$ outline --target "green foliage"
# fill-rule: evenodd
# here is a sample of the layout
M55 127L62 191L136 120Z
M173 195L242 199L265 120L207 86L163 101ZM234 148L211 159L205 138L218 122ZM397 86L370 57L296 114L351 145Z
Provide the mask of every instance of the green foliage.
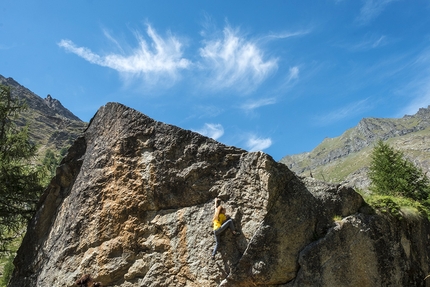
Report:
M24 234L25 229L21 229L22 232L18 234L15 234L15 238L13 241L9 242L6 248L9 251L1 253L0 254L0 270L3 270L1 275L0 278L0 287L6 287L8 282L9 281L12 274L14 268L13 261L16 255L16 253L18 249L22 242Z
M376 145L372 153L372 161L369 168L369 177L371 181L371 190L376 193L382 195L386 195L406 197L418 201L425 201L429 198L430 190L429 179L425 176L421 170L412 163L404 158L403 153L395 150L380 140Z
M14 269L13 261L14 259L14 255L10 255L6 258L3 269L3 273L1 277L0 278L0 287L6 287L12 275L12 273Z
M400 220L404 218L412 219L416 219L422 217L430 217L430 209L426 206L417 201L409 198L392 196L386 195L370 195L365 198L366 203L375 209L383 213L389 214L395 217Z
M14 240L7 245L8 252L0 254L0 270L3 270L1 275L0 278L0 287L6 287L8 282L10 279L12 275L14 268L13 261L15 257L16 253L16 252L21 244L23 237L24 234L18 234Z
M342 220L342 216L340 215L334 215L333 217L333 221L336 222L338 222Z
M62 147L64 148L61 148L60 152L59 152L61 157L63 157L67 154L68 148L66 147ZM70 140L71 142L73 141L71 140Z
M36 203L43 189L42 181L45 174L44 169L33 164L37 149L29 140L28 131L28 127L17 127L14 123L13 119L21 112L25 109L24 104L12 98L9 87L0 85L0 252L6 252L8 244L15 239L28 219L33 215Z
M52 150L48 149L45 154L45 156L42 161L42 165L43 165L47 172L46 180L49 180L55 175L56 169L60 162L61 158L61 156L56 156Z

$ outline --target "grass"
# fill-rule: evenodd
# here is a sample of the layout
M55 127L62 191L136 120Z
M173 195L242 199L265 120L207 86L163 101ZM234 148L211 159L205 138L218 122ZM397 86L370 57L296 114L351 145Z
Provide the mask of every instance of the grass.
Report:
M367 204L375 210L385 214L390 215L400 220L405 219L412 221L420 219L424 217L429 218L430 212L429 208L417 201L408 198L384 195L367 194L363 196Z
M16 252L21 244L23 238L24 232L21 236L17 236L13 242L12 242L7 246L5 247L11 252L0 253L0 287L6 287L9 280L12 274L14 268L13 261L16 255Z
M323 166L318 167L312 172L320 179L324 179L319 177L322 175L324 175L326 181L335 182L340 182L346 179L348 175L360 169L369 165L370 161L370 154L362 151L362 152L351 155L342 159L340 159L330 164Z
M0 279L0 287L6 287L12 275L12 273L14 269L13 260L15 256L14 253L13 255L9 255L4 257L0 259L0 264L2 269Z
M338 222L342 221L342 216L338 215L334 215L336 216L333 216L333 220L334 222Z

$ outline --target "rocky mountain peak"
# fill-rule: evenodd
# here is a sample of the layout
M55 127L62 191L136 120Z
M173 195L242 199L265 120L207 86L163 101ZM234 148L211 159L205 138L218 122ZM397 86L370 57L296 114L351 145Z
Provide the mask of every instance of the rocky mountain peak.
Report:
M14 80L14 79L10 77L6 78L1 75L0 76L0 83L4 85L15 87L21 86L20 85L20 84Z
M430 105L429 107L420 109L417 113L411 116L407 115L401 118L364 118L354 127L346 131L338 137L326 139L312 151L306 153L286 156L279 161L285 164L298 174L302 174L339 161L346 158L352 154L357 153L371 146L379 140L385 141L391 139L422 131L430 127Z
M60 102L49 95L43 99L11 78L6 78L0 75L0 84L5 85L10 87L12 97L25 101L28 108L22 113L17 121L17 125L29 125L30 139L42 148L38 150L42 155L45 150L50 149L57 152L68 147L85 128L87 124L81 120L62 105Z
M51 109L57 114L63 117L74 120L79 121L80 121L80 119L63 106L59 100L52 98L50 94L48 94L46 98L44 100L47 106Z
M41 200L37 212L32 220L14 263L16 267L9 286L60 286L71 287L83 276L88 276L105 286L287 286L426 286L423 279L430 271L427 261L430 243L428 238L429 224L427 220L403 221L374 213L364 206L362 197L348 186L326 184L315 180L299 178L284 165L276 162L269 156L261 152L250 153L238 148L227 146L199 134L153 120L137 111L116 103L109 103L99 109L83 135L76 140L66 155ZM221 234L219 251L213 259L211 255L215 243L212 222L215 198L220 198L241 233L237 237L227 230Z
M8 86L12 88L11 91L12 96L16 97L25 101L31 109L37 110L43 114L47 116L54 117L61 117L67 120L77 121L81 122L81 120L71 112L62 105L59 100L52 98L50 94L44 99L35 94L28 89L17 82L12 78L6 78L0 75L0 84Z
M426 108L420 108L416 114L415 116L427 121L430 121L430 105ZM407 117L406 115L405 117Z

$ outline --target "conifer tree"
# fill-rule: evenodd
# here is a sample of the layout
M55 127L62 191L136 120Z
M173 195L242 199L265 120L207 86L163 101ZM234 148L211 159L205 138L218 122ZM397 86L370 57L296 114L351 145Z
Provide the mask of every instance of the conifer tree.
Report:
M24 103L12 98L10 88L0 84L0 252L8 251L6 246L16 235L23 227L27 220L33 215L36 203L43 189L41 182L43 174L42 169L32 164L37 150L34 144L29 141L28 131L27 127L18 127L13 121L25 108Z
M404 158L403 153L394 149L380 140L373 149L372 156L372 161L370 166L369 175L371 182L371 190L379 194L386 195L407 197L419 201L425 201L428 197L430 193L430 189L429 180L423 172L411 162Z

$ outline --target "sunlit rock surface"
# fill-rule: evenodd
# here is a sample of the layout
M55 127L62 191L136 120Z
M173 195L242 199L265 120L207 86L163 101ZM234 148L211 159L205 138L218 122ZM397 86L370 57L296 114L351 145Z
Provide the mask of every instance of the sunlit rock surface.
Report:
M16 267L9 287L34 286L74 286L74 282L84 274L91 274L92 278L106 286L348 286L430 286L424 279L429 272L428 251L428 220L410 219L401 220L375 214L365 206L360 195L347 186L330 185L310 179L299 178L283 164L275 162L271 157L261 152L249 153L238 148L226 146L196 133L156 121L134 110L115 103L109 103L97 112L83 136L74 142L40 202L37 213L31 222L15 262ZM214 260L210 255L215 244L211 224L215 197L220 197L242 234L236 238L227 230L221 237L221 246Z

